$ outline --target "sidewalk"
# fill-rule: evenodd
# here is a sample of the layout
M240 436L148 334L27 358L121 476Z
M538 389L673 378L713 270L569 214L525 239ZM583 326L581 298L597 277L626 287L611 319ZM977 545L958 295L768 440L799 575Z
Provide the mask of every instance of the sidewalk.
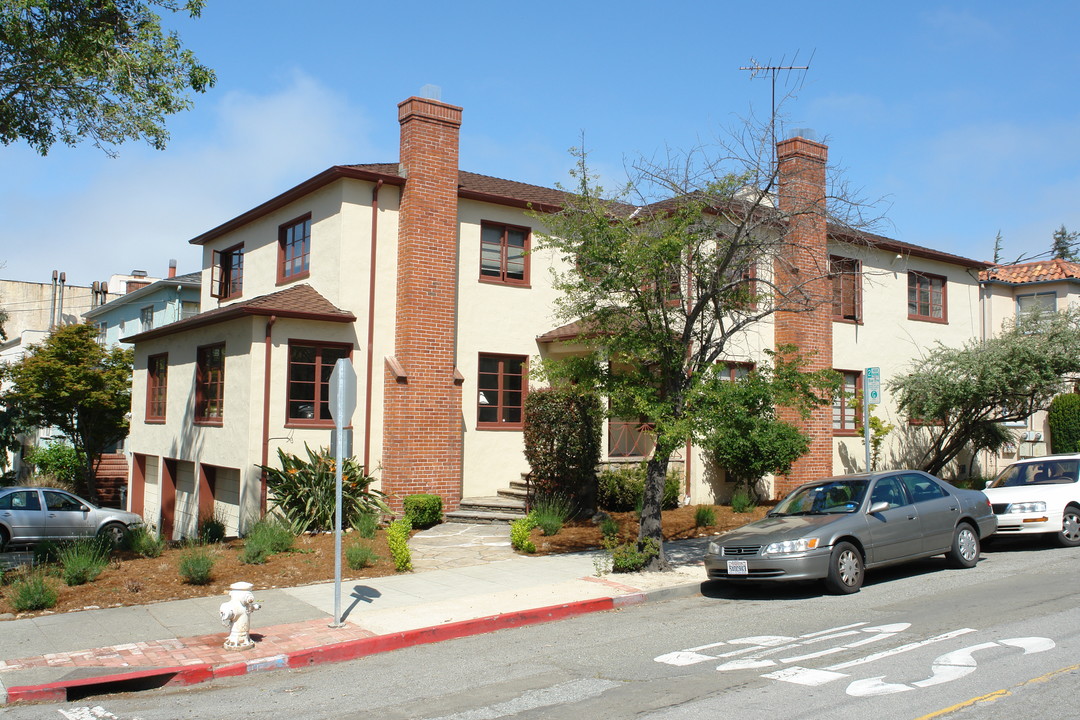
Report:
M263 608L252 615L252 637L257 646L244 652L226 651L222 645L227 633L217 613L224 596L44 616L0 622L0 704L37 701L60 702L107 692L189 684L255 672L343 661L379 652L568 617L653 600L697 594L706 575L701 561L708 538L668 543L665 547L676 570L672 572L596 576L601 551L539 557L519 556L510 549L508 526L443 524L410 539L415 573L342 583L342 628L330 628L334 610L334 582L284 589L254 591Z

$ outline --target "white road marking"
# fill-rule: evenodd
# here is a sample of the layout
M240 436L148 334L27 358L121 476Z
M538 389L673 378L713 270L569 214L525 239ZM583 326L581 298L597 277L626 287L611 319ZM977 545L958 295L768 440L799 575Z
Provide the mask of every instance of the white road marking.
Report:
M612 688L621 686L625 683L596 679L582 679L527 692L509 701L427 720L495 720L532 710L557 705L569 705L596 697Z
M120 720L119 717L100 706L92 707L77 707L66 710L56 709L59 713L69 720Z
M807 686L819 686L847 676L846 674L821 670L793 666L762 675L765 678Z
M879 659L906 652L931 644L948 640L977 630L969 628L964 628L932 637L926 640L911 643L850 661L826 667L825 670L837 671L863 664L873 662Z

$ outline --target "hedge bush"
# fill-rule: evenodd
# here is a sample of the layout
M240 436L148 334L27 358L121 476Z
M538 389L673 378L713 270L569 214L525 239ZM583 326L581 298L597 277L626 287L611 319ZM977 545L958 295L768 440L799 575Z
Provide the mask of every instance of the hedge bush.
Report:
M646 464L606 469L600 472L597 485L598 489L597 503L600 508L613 512L630 511L639 507L644 494L644 489L647 471ZM681 490L682 475L678 469L670 469L666 477L661 505L662 509L673 509L678 507Z
M413 494L405 497L403 502L404 516L414 528L429 528L442 522L443 501L440 496L432 494Z
M596 468L600 460L603 412L599 398L594 394L572 386L537 390L529 393L525 400L523 437L526 458L530 466L533 479L540 494L557 494L574 498L583 506L592 507L595 498Z
M1051 452L1055 454L1075 453L1080 452L1080 394L1074 393L1069 393L1056 396L1051 403L1048 412L1048 419L1050 435Z
M516 550L521 552L530 553L536 552L535 544L531 541L530 534L532 528L536 526L536 521L533 515L531 514L527 516L511 522L510 527L510 538L512 547Z
M406 572L412 570L411 557L408 541L412 527L407 519L401 518L390 523L386 531L387 541L397 572Z

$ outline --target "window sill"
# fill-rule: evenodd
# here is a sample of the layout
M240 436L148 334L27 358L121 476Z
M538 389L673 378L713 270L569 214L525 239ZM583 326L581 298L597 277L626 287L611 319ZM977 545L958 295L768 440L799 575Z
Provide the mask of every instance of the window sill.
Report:
M307 271L287 277L278 277L276 281L276 286L282 286L297 281L309 278L310 276L310 271Z
M158 417L150 418L148 417L144 419L144 424L153 425L162 425L166 424L166 418L162 417Z
M332 430L336 429L334 420L317 420L319 421L296 419L287 419L284 424L284 428L301 429L309 429ZM350 430L354 427L350 424L342 428Z
M833 429L833 437L862 437L862 434L853 429L850 430L846 429Z
M524 427L523 423L515 424L493 424L484 424L478 423L475 428L479 431L522 431Z
M832 322L837 323L855 325L863 325L864 323L862 319L855 319L845 318L834 316L832 318Z
M914 315L908 314L908 320L913 321L925 322L939 324L948 324L947 318L943 318L941 319Z
M213 419L197 419L193 421L193 424L197 426L218 427L223 427L223 419L219 418Z
M501 279L481 276L478 280L480 283L494 285L527 289L531 289L531 285L529 281L509 281Z

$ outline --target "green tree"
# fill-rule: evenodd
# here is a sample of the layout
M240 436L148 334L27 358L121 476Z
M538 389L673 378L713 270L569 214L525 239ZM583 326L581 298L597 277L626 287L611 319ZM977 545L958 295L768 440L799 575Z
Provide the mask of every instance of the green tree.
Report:
M85 460L84 477L87 491L94 496L93 463L109 445L127 436L133 351L116 347L107 349L98 342L98 329L90 324L60 326L40 344L32 345L21 360L4 367L2 376L11 386L0 398L5 407L14 410L23 422L38 426L55 426L62 431Z
M86 138L111 155L113 146L130 139L144 140L156 149L163 149L168 139L165 117L189 108L192 103L187 91L203 92L215 84L215 72L200 63L191 51L183 47L176 32L165 32L153 6L172 12L185 11L193 17L199 16L205 0L20 0L5 0L0 6L0 140L6 145L22 139L44 156L57 141L71 146Z
M705 407L710 411L703 419L699 442L711 455L714 461L728 472L752 497L756 497L755 486L766 474L782 474L789 471L793 463L809 449L809 437L793 425L778 418L776 410L778 406L795 407L805 415L811 406L820 402L827 394L814 392L818 388L838 388L839 376L831 370L808 374L802 370L804 361L796 355L793 347L785 347L782 354L768 353L774 362L760 362L755 369L743 377L730 381L708 384L714 396Z
M1080 231L1069 232L1064 224L1052 234L1052 257L1055 258L1073 262L1079 259L1077 251L1077 242L1080 237Z
M1080 452L1080 395L1074 392L1059 395L1051 401L1048 411L1048 419L1052 452L1056 454L1073 453Z
M541 493L572 496L579 502L581 508L595 508L597 466L601 459L602 413L600 400L595 394L574 386L564 386L531 392L526 398L524 410L525 416L524 434L525 454L531 468L533 482Z
M1031 312L1006 325L997 337L956 348L939 345L932 349L907 372L890 382L900 410L910 418L922 423L929 440L917 463L924 470L936 475L965 449L997 451L1014 437L1001 423L1022 421L1038 410L1046 409L1055 395L1063 391L1065 375L1080 372L1080 308L1048 313Z
M557 213L535 215L546 230L538 233L538 252L550 251L562 260L562 270L554 273L557 318L578 323L586 355L546 361L542 371L551 380L572 379L608 397L610 417L649 419L655 444L648 465L638 542L653 541L660 550L649 569L664 568L661 503L670 455L707 431L701 422L722 412L709 406L724 396L715 387L723 381L714 367L730 353L729 344L781 307L797 313L831 301L827 266L791 272L798 237L791 228L810 215L822 219L827 211L822 199L775 204L779 176L766 142L754 143L741 161L696 162L704 156L696 153L665 165L641 162L625 189L610 199L588 170L585 153L577 150L577 165L572 174L577 184ZM840 227L850 206L839 191L837 202L828 207L829 219ZM785 287L773 281L773 270L796 279ZM831 402L831 389L820 388L818 402Z

